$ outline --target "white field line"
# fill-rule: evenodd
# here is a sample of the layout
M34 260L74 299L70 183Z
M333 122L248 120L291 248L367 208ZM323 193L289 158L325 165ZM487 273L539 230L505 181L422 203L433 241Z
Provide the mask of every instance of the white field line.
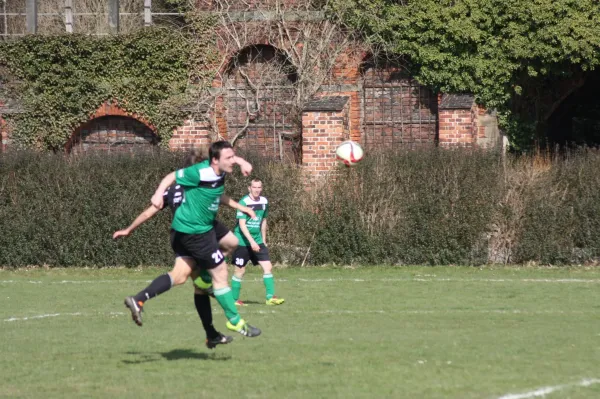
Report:
M328 278L330 279L307 279L299 278L298 281L303 282L335 282L339 281L358 282L380 281L383 282L393 282L404 281L409 282L413 281L420 282L519 282L542 283L600 283L600 279L567 279L563 278L559 279L545 279L539 278L517 279L495 278L424 278L416 277L414 278L392 278L370 279Z
M302 283L355 282L459 282L473 282L512 283L516 282L533 283L571 283L600 284L600 279L591 279L559 278L555 279L539 278L512 279L508 278L424 278L417 277L413 278L370 278L366 279L356 278L336 278L314 279L303 278L293 279L280 278L276 281L290 283L298 282ZM98 284L131 283L148 283L153 280L130 280L124 279L114 280L101 279L97 280L68 280L52 281L30 280L0 280L0 284L20 284L24 283L29 284ZM252 279L244 279L244 282L263 282L262 278L254 278Z
M413 310L408 309L406 310L333 310L318 310L314 311L306 310L289 310L281 311L281 313L304 314L332 314L347 315L370 314L458 314L466 314L470 313L483 314L516 315L514 314L533 315L540 315L557 314L568 315L575 314L579 315L586 314L596 314L592 311L570 311L554 310L530 311L517 309L505 310L501 309L483 310L446 310L442 311L417 309ZM130 315L126 312L110 312L86 313L76 312L74 313L51 313L22 317L13 316L2 320L4 322L28 321L56 317L120 317ZM157 316L197 316L197 312L151 312L148 316L152 317ZM263 315L280 313L280 311L272 310L244 310L243 314L259 314ZM223 314L221 308L212 308L214 314Z
M543 387L535 389L535 390L522 393L515 394L511 394L503 395L497 399L526 399L538 397L543 397L551 393L555 392L569 388L576 387L587 387L596 384L600 383L600 379L583 379L576 383L551 386Z
M17 284L21 283L32 284L95 284L118 283L148 283L153 280L127 280L123 279L119 280L112 280L100 279L98 280L68 280L52 281L30 280L0 280L0 284Z
M48 318L62 316L80 316L83 314L78 312L76 313L57 313L47 314L37 315L25 317L13 317L6 319L3 320L4 322L23 321L38 319Z

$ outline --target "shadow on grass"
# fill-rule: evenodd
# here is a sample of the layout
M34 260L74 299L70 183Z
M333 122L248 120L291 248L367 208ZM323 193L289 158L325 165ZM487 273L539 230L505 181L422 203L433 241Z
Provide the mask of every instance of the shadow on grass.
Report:
M202 352L198 352L188 349L176 349L166 352L142 353L144 352L126 352L127 355L132 355L138 357L135 359L128 359L122 360L122 363L127 364L140 364L158 361L165 359L169 361L178 360L199 360L226 361L232 358L230 355L222 354L218 354L215 352L208 353Z

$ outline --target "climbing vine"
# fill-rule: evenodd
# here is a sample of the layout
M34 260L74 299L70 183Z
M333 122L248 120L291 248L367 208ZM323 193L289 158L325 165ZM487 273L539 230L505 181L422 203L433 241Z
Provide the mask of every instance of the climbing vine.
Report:
M131 34L102 37L79 35L41 36L33 35L17 40L0 43L0 98L10 98L19 104L24 112L6 116L12 126L11 138L22 146L59 150L63 148L76 127L87 121L92 113L104 102L111 101L126 111L141 116L154 126L163 146L167 143L174 129L182 124L187 115L186 109L207 86L211 73L211 62L216 53L210 33L210 19L196 16L185 30L158 27L143 29Z
M556 89L563 81L573 81L572 87L583 84L582 76L600 65L600 8L595 0L389 0L332 0L332 8L342 12L347 23L360 31L364 39L385 52L404 56L411 68L411 72L420 82L443 92L469 92L475 94L479 102L489 108L497 108L514 147L523 148L534 140L536 127L544 124L553 110L563 99Z

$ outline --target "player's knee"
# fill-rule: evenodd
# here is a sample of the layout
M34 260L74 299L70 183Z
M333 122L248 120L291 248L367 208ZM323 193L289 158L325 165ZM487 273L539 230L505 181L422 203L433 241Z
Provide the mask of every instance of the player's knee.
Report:
M264 274L270 274L272 271L272 264L269 262L263 262L265 263L261 263L261 264Z
M244 276L246 267L236 267L234 271L234 274L235 276L240 278Z
M169 274L171 278L173 286L180 285L185 283L188 277L189 276L185 273L175 270L169 273Z
M190 259L182 258L177 258L174 266L172 270L168 273L171 279L172 285L173 286L179 285L185 283L188 278L192 274L193 268L193 263Z
M216 288L221 288L228 285L227 279L228 277L227 265L223 261L220 265L213 269L209 270L210 275L211 274L213 285Z

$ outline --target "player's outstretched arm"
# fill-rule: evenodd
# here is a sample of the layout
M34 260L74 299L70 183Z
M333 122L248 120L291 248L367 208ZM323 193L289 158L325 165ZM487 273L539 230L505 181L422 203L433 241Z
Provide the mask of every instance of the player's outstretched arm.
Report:
M163 195L166 190L170 186L175 182L176 178L175 172L172 172L165 176L159 185L151 199L151 204L159 210L162 209L164 204L163 199Z
M130 235L135 229L145 222L153 217L160 209L159 209L152 205L146 209L132 222L130 226L125 229L117 231L113 234L113 239Z
M241 204L233 200L228 196L224 194L221 197L221 204L223 204L240 211L245 213L251 217L252 219L256 218L256 214L255 213L252 209Z
M238 156L234 156L234 162L238 165L240 166L242 173L244 176L248 176L251 174L252 170L253 169L251 164L242 158Z

